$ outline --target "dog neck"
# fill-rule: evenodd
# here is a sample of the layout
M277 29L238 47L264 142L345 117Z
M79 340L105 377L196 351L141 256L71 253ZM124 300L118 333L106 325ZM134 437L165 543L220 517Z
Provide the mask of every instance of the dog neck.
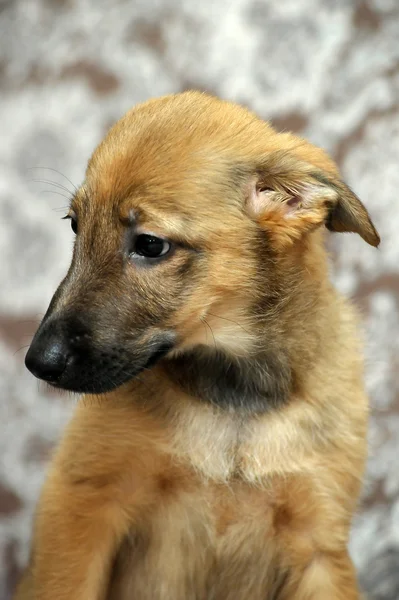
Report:
M247 358L238 358L221 349L199 346L164 362L169 375L184 391L199 400L226 410L231 409L248 414L263 413L286 403L291 393L293 380L291 371L287 358L281 353L268 354L264 352Z
M264 413L287 404L292 397L301 393L310 372L321 362L326 361L329 350L327 334L333 324L338 325L337 296L324 272L320 273L319 266L308 263L291 282L290 286L285 281L285 294L282 300L270 307L268 298L260 300L256 308L257 322L253 349L249 348L246 356L238 356L228 348L199 345L164 361L169 377L187 393L201 401L226 410L240 411L247 415ZM325 262L325 252L321 250L320 263Z

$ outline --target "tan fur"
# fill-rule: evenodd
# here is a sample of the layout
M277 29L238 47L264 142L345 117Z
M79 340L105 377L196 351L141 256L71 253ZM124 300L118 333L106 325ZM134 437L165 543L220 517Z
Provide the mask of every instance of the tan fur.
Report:
M260 350L283 346L294 376L288 403L256 414L218 408L189 395L171 378L165 360L113 392L82 398L51 465L38 508L31 564L15 596L16 600L294 600L356 600L360 597L347 546L350 523L357 502L366 455L367 401L363 387L362 361L356 314L328 282L323 223L336 230L355 231L375 246L379 238L363 206L340 179L337 169L323 151L289 134L281 134L241 107L193 92L147 102L133 109L111 129L90 160L85 182L71 205L86 228L77 246L74 269L53 309L60 313L68 306L100 306L111 299L120 314L129 284L144 298L142 308L157 312L156 295L171 309L162 322L178 333L179 342L171 357L199 345L222 348L227 354L249 358ZM179 285L177 273L188 251L183 250L157 269L156 281L151 270L121 280L109 258L133 210L139 211L141 229L201 248L204 260L177 311L168 293ZM263 231L270 241L272 252L267 264L259 265L252 241ZM107 285L90 292L95 271ZM139 317L132 309L128 326L133 330ZM96 231L95 243L89 244L89 232ZM100 329L96 334L102 340L107 332Z

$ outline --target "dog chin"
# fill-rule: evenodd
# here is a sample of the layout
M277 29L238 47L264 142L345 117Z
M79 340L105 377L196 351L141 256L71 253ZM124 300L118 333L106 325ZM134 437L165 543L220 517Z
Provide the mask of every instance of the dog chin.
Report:
M113 374L108 377L106 373L102 372L97 376L94 374L86 378L83 374L76 375L72 374L70 375L66 374L58 383L49 383L50 386L60 390L81 394L101 394L113 391L128 382L132 380L142 372L145 367L142 367L130 372L129 374L125 373L123 377L115 377Z

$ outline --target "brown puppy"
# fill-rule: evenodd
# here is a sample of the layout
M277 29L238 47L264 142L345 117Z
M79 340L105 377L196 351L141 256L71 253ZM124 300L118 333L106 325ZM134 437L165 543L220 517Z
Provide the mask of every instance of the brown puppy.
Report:
M323 240L325 229L356 232L374 247L380 241L364 206L340 178L336 167L323 151L289 134L279 134L244 108L195 92L155 99L133 109L112 128L89 162L85 181L73 199L68 216L77 235L71 268L55 295L26 357L27 366L34 374L60 388L85 393L50 468L37 514L31 563L15 596L20 600L354 600L360 598L355 575L347 550L348 532L359 493L366 451L367 401L363 386L361 349L354 310L331 288Z

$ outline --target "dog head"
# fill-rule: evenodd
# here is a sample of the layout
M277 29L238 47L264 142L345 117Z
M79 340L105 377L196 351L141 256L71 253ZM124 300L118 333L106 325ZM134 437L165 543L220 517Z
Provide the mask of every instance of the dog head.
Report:
M279 134L246 109L193 91L147 102L134 108L112 128L89 162L84 183L73 198L68 216L76 238L70 270L55 294L26 356L26 366L37 376L54 385L74 391L99 393L119 387L164 357L186 354L197 348L213 347L232 356L255 356L259 349L259 331L268 321L268 346L279 370L280 362L275 318L299 284L307 254L320 245L321 229L356 232L370 244L378 246L379 238L362 203L341 180L334 164L321 150L289 134Z

